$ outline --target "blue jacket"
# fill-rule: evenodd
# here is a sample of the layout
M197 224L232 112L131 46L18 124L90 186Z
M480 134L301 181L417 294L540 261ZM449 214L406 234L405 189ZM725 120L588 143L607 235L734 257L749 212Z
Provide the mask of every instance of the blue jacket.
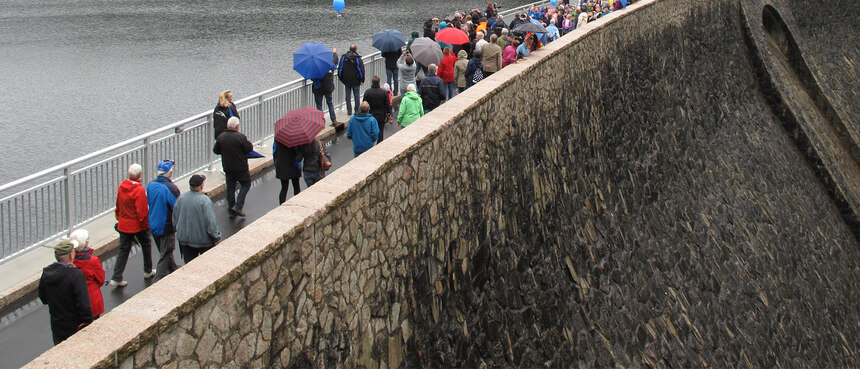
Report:
M353 140L353 151L356 153L362 153L373 147L378 138L379 130L378 124L375 118L368 113L360 112L352 116L348 122L347 133L347 138Z
M170 179L160 176L149 183L146 189L149 212L149 226L152 234L158 236L175 232L175 228L172 221L172 213L175 202L181 193L178 188Z

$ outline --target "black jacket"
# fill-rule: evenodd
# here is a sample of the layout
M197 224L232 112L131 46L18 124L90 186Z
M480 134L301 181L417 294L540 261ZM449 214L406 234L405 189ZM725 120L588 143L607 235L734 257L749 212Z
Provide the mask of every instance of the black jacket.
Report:
M213 114L214 136L216 140L220 134L227 130L227 121L230 117L234 116L239 118L238 111L234 103L230 103L230 108L219 106L221 105L216 105Z
M275 164L276 178L281 179L289 179L300 178L302 175L302 171L297 164L303 161L303 153L302 146L292 147L288 147L279 142L275 141L275 145L274 160Z
M247 158L247 154L253 149L252 143L247 139L245 135L237 131L227 130L218 137L213 148L214 153L222 156L222 167L225 172L236 173L245 172L249 170Z
M363 101L367 101L370 106L370 113L375 116L388 114L391 110L391 107L387 92L381 88L377 87L372 87L365 91L363 97Z
M49 306L49 310L54 343L57 344L77 332L79 325L83 323L91 323L93 319L89 295L84 274L71 263L64 263L56 262L44 268L39 284L38 291L40 300Z
M402 54L402 47L396 51L382 52L381 55L385 60L385 68L388 70L398 70L397 63L398 60Z
M365 68L361 56L357 53L348 50L341 59L338 68L338 76L343 84L349 87L357 86L365 82Z
M432 110L440 105L445 99L442 90L443 81L440 78L432 74L428 74L421 82L419 87L420 95L422 99L423 108L428 111Z
M324 172L321 171L321 165L322 157L320 150L322 150L329 157L327 150L324 147L320 149L321 145L317 139L312 142L301 146L300 149L302 151L303 161L302 172L321 173L324 177Z

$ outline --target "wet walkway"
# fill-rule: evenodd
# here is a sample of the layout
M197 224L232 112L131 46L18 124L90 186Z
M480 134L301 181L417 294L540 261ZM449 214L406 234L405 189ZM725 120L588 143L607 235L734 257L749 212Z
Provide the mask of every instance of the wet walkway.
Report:
M0 319L0 368L11 368L23 366L53 346L50 329L48 308L35 298ZM273 209L278 205L278 194L280 190L280 182L274 176L274 171L270 171L254 181L246 200L245 210L247 217L237 217L231 220L227 215L226 200L220 199L215 204L215 211L224 238L229 237ZM144 280L142 262L139 247L134 247L126 268L125 277L129 285L122 288L101 287L107 313L151 284L151 280ZM340 131L328 143L328 149L333 161L332 172L353 159L352 141L345 138L345 131ZM102 258L104 268L108 277L112 274L116 250ZM385 129L386 138L399 131L399 126L390 122ZM177 247L174 257L178 264L183 264ZM153 246L153 262L157 261L157 252ZM302 179L301 184L302 191L307 187ZM292 187L287 196L292 197Z

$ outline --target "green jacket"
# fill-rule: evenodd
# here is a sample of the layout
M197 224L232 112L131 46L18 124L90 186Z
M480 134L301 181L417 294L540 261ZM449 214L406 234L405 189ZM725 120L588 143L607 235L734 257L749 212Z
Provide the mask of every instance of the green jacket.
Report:
M397 120L403 128L407 126L415 121L419 118L424 115L423 103L421 97L415 92L410 91L403 95L401 101Z

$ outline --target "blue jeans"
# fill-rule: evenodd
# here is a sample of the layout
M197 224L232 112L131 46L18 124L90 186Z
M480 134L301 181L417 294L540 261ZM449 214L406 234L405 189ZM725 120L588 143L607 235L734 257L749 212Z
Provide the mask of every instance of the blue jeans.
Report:
M397 69L386 69L387 82L391 89L393 95L397 95L398 91L399 91L398 86L399 80L398 76L399 70Z
M317 109L322 111L322 101L324 96L326 99L332 124L336 123L336 118L332 95L331 93L327 94L319 94L315 93L314 96L316 107Z
M455 86L455 82L451 82L449 83L444 83L443 86L443 91L442 91L444 95L446 100L450 100L454 96Z
M347 109L347 114L352 116L353 109L352 104L350 100L350 95L353 94L354 96L355 107L357 111L359 107L361 99L360 92L360 85L355 86L345 86L345 101Z
M245 198L251 186L251 183L249 171L241 172L225 172L226 190L226 197L228 205L228 210L235 207L240 210L244 207ZM237 181L241 186L236 196L236 185Z
M304 171L303 173L303 177L307 187L311 186L322 179L322 177L319 172L310 172Z

